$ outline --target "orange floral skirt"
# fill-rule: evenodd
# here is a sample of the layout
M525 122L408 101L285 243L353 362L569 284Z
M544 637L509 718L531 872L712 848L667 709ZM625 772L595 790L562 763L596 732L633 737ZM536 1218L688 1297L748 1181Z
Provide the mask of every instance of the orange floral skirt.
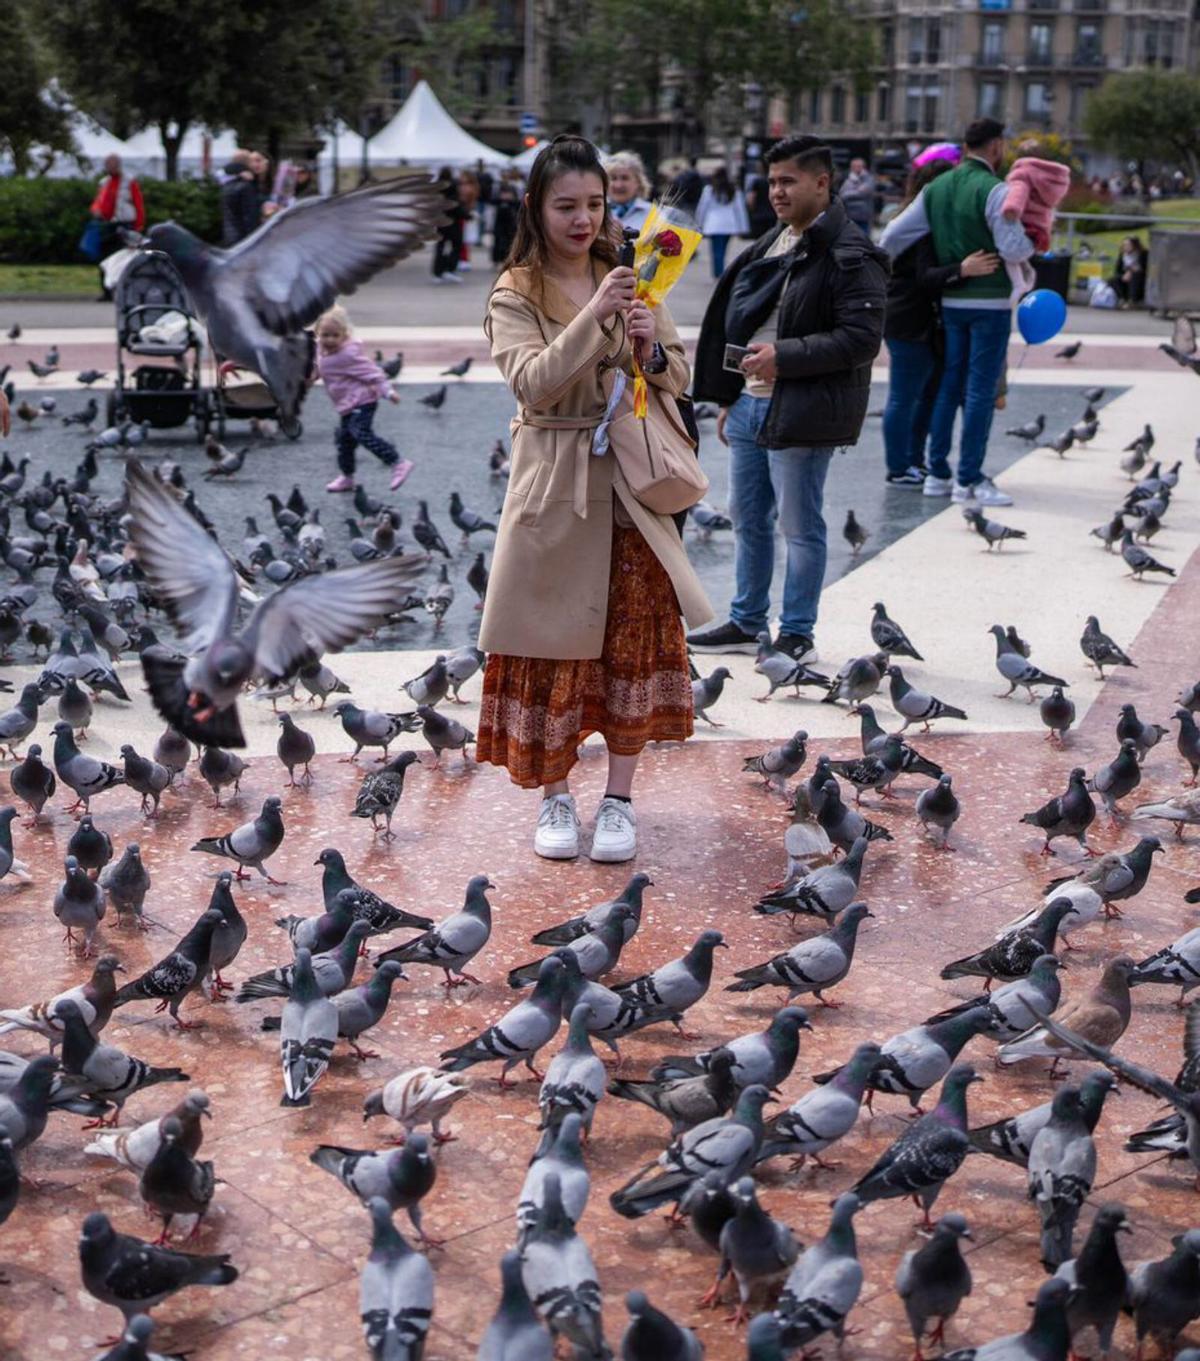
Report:
M674 589L667 573L637 530L614 525L605 636L599 659L557 660L490 654L485 670L476 759L506 767L515 783L529 789L564 779L578 759L577 748L589 734L601 733L611 753L636 756L649 741L683 740L693 733L692 695L684 632Z

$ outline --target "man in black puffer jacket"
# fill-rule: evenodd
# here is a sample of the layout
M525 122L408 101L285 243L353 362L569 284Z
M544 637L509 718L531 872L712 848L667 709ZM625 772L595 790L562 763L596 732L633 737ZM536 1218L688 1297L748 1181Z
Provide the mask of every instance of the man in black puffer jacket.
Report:
M826 530L822 514L824 479L835 450L857 442L868 404L871 365L881 346L889 260L847 216L841 202L831 194L832 160L829 148L812 136L793 136L776 143L767 154L770 198L780 224L728 267L710 301L698 341L694 369L694 397L719 403L718 436L730 447L730 510L735 532L735 593L728 623L688 638L689 647L700 652L755 652L755 636L768 626L776 518L788 543L781 630L774 644L800 660L816 659L813 636L826 562ZM724 367L726 345L750 348L739 372Z

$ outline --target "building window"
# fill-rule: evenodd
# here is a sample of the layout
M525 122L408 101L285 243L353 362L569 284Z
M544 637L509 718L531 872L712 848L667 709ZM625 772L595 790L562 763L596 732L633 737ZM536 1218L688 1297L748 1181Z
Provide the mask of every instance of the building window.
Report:
M891 89L890 85L885 83L880 85L877 90L877 120L882 124L886 124L890 121L891 113L890 101Z
M1035 22L1030 24L1029 33L1029 60L1030 64L1047 65L1052 64L1053 29L1051 24L1046 22Z
M516 56L512 53L504 53L495 58L494 89L498 100L504 104L511 106L516 104L518 77Z
M845 123L845 89L841 86L836 86L832 89L830 120L832 124L839 126Z
M1124 39L1124 64L1129 67L1137 62L1138 54L1138 44L1139 28L1137 19L1131 18L1126 20Z
M1049 87L1046 82L1030 82L1025 88L1025 114L1027 118L1043 120L1049 118L1051 102Z
M884 65L889 66L894 65L895 37L895 24L889 21L880 25L880 46L881 60Z
M1094 86L1086 84L1078 84L1073 86L1071 91L1070 120L1072 128L1078 128L1082 127L1086 113L1087 104Z
M813 89L810 93L809 110L809 122L813 125L819 125L821 120L821 91L817 89Z
M997 119L1001 118L1003 94L1003 84L997 80L985 80L980 83L979 89L978 116Z
M926 21L925 62L930 65L937 65L941 59L941 20L937 18L931 18Z
M909 43L908 54L908 65L920 65L924 59L925 49L925 19L917 17L913 17L908 20Z
M1005 46L1005 24L998 22L991 21L983 24L981 48L981 64L993 66L1001 64L1004 58Z
M862 124L869 122L869 93L865 91L856 92L855 101L855 123Z
M1100 24L1095 21L1081 21L1077 27L1076 44L1076 61L1088 65L1100 65L1102 61L1102 48Z
M926 78L923 96L922 124L921 131L925 133L932 133L937 130L939 121L940 87L936 81Z
M494 0L493 7L496 28L504 32L510 32L515 31L517 24L517 9L515 0Z
M909 82L905 92L905 131L909 133L920 132L922 85L918 82Z

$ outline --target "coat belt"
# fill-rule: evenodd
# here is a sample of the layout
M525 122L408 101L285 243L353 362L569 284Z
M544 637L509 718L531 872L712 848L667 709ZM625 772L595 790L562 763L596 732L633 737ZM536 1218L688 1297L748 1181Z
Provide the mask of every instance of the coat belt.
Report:
M604 417L604 411L591 416L564 416L542 415L522 408L518 417L519 423L542 429L561 430L593 431L597 429ZM590 450L588 443L580 442L575 454L575 463L573 471L573 510L581 518L587 518L588 469Z

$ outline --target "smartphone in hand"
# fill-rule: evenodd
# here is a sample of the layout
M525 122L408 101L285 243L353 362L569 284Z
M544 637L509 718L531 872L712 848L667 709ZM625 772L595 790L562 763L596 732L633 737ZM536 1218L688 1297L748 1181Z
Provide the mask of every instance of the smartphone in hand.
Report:
M753 352L747 347L726 344L724 351L723 368L727 371L741 373L743 361Z

